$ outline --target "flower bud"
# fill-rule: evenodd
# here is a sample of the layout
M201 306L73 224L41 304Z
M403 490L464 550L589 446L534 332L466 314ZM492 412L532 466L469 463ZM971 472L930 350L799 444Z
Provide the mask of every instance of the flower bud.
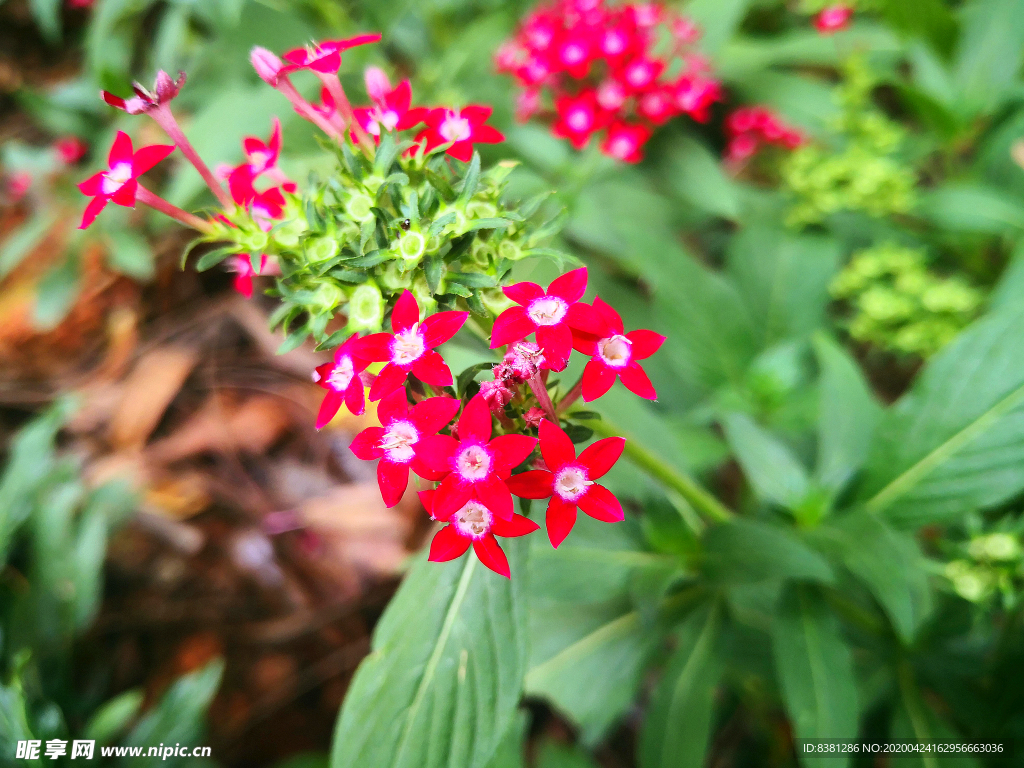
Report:
M350 195L346 201L346 212L351 219L361 222L372 219L374 215L371 209L374 204L374 200L367 194L357 192Z
M478 294L487 311L496 316L510 307L515 305L503 292L500 288L480 290Z
M404 289L409 288L412 283L412 272L405 269L404 263L398 260L392 260L385 266L384 271L380 274L379 281L382 287L390 293L397 293Z
M539 428L541 421L546 418L546 415L542 409L536 406L533 406L524 413L524 418L527 424L536 428Z
M318 286L315 292L313 301L311 303L312 308L322 313L332 312L336 309L343 303L345 296L341 288L334 283L325 281Z
M367 93L372 100L380 102L390 93L392 89L390 81L386 73L380 67L368 67L365 71L364 76Z
M398 253L400 257L406 264L411 266L416 264L420 261L426 250L426 240L422 233L414 231L410 231L403 234L398 241L397 246Z
M339 248L337 241L329 237L320 237L309 242L306 246L306 255L309 261L315 263L326 261L337 255Z
M255 70L259 77L272 86L277 87L279 77L284 65L280 58L266 48L256 46L251 51L250 56L250 60Z
M491 411L497 413L501 412L504 408L513 398L514 392L507 387L503 381L489 381L481 383L480 394L484 399Z
M381 329L384 318L385 303L380 290L373 282L367 282L357 287L351 294L347 308L348 316L348 323L347 328L350 332L363 331L377 332Z

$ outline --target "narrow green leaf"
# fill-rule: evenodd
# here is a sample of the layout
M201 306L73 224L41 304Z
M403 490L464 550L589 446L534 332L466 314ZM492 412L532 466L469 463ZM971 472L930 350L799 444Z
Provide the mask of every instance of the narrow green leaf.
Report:
M833 583L834 575L826 560L796 537L788 528L745 519L736 520L709 528L704 536L705 573L709 579L729 584L740 584L772 580L795 579Z
M203 272L208 270L224 261L230 256L238 252L238 245L231 245L216 249L205 254L196 262L195 269L198 272Z
M473 288L493 288L496 284L494 278L486 274L473 272L465 273L448 271L447 276L448 280Z
M493 217L489 218L483 218L472 220L467 224L466 231L470 232L473 231L489 229L505 229L513 223L512 219L501 217Z
M460 204L466 204L472 199L478 189L480 178L481 160L478 152L474 151L463 180L458 199Z
M7 236L0 247L0 278L6 277L35 247L39 245L55 223L58 218L54 215L48 215L41 213L35 213L19 228Z
M773 502L791 510L796 509L805 498L809 488L808 472L786 446L759 426L747 414L733 413L725 416L723 422L726 437L755 493L763 500Z
M431 256L424 260L424 271L429 291L432 295L437 293L442 278L445 272L445 264L443 259L438 256Z

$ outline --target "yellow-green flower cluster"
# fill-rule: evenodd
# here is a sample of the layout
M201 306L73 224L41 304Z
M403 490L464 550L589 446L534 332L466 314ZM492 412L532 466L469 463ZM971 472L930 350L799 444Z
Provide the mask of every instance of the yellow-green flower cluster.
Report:
M888 244L884 244L858 253L834 280L831 287L833 297L848 302L852 309L848 329L853 338L896 353L926 357L946 344L976 316L983 299L981 292L959 277L941 277L928 270L923 251Z
M946 563L944 574L957 594L970 602L985 603L998 594L1002 596L1004 604L1009 608L1018 602L1024 575L1024 554L1019 537L1011 533L999 532L974 536L966 546L966 557Z

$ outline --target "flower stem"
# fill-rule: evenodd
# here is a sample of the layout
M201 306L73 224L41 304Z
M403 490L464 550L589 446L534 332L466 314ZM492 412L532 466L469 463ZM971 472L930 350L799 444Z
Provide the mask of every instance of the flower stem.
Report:
M318 73L321 80L334 99L336 108L344 121L347 128L351 130L356 136L360 147L368 157L372 160L375 155L375 150L373 142L366 131L356 119L352 108L338 78L325 73Z
M225 210L230 210L235 207L233 200L216 179L184 134L173 115L168 104L163 104L147 112L168 135L186 158L192 163Z
M136 197L138 201L173 218L187 226L204 233L209 233L213 231L213 227L211 223L193 214L187 212L175 206L159 196L139 185L137 189Z
M582 375L579 379L560 401L556 409L556 413L561 414L571 406L582 394Z
M547 417L554 423L558 425L558 417L545 384L542 380L539 373L536 373L526 381L530 388Z
M305 119L317 126L326 134L339 141L343 139L343 134L313 108L311 104L300 95L286 75L281 75L277 88L291 103L296 111Z

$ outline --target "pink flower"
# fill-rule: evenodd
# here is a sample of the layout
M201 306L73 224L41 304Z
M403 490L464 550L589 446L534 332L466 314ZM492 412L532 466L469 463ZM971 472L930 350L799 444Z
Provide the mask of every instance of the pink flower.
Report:
M527 424L532 427L539 428L540 423L544 420L545 416L544 410L537 406L533 406L524 413L523 417Z
M674 93L678 108L698 122L707 122L710 117L710 108L713 103L722 99L721 85L718 81L706 78L699 75L685 75L675 84Z
M236 273L234 281L234 289L246 298L251 298L254 286L253 278L260 275L271 274L280 274L280 267L265 254L261 254L259 270L253 269L251 258L246 254L239 254L229 258L226 267L230 271Z
M787 125L767 108L758 106L737 108L727 118L725 122L726 131L730 138L726 151L726 158L729 162L737 163L747 159L757 152L762 143L773 144L789 149L795 149L805 141L801 132Z
M582 379L582 394L584 401L590 402L604 395L619 377L628 390L641 397L652 400L657 398L655 390L643 368L636 362L652 356L665 341L665 337L650 330L639 330L624 333L621 317L613 308L598 297L594 301L594 308L600 315L605 325L603 332L597 335L576 331L573 335L573 345L576 350L592 358L585 367Z
M534 89L526 89L519 92L515 98L515 119L520 122L525 122L531 117L540 111L541 105L541 96L539 91Z
M518 305L505 310L495 321L492 331L491 349L501 347L536 333L536 339L551 370L560 371L566 367L572 347L572 332L570 326L593 331L600 327L601 320L591 307L580 302L587 285L587 269L583 267L561 276L552 282L546 291L534 283L524 282L503 288L504 294Z
M665 88L654 88L641 95L637 107L637 112L655 124L660 125L666 122L676 114L677 106L672 92Z
M256 190L254 183L256 175L249 163L243 163L231 171L228 180L230 194L235 203L248 211L262 231L267 232L273 227L273 221L283 218L286 202L281 187L272 187L261 192ZM293 190L295 185L287 182Z
M67 7L74 9L87 9L92 7L94 0L67 0Z
M507 578L511 577L509 562L494 536L509 537L518 537L537 531L539 526L528 518L516 513L508 520L499 519L482 503L474 499L469 500L457 511L444 516L439 515L433 510L438 491L420 491L419 496L424 506L434 519L443 520L448 523L432 539L428 559L433 562L445 562L460 557L472 546L481 563L494 572Z
M251 49L250 56L250 61L258 75L262 79L268 84L274 87L278 85L279 78L285 66L281 59L272 52L265 48L257 46Z
M16 171L7 176L5 184L6 193L12 202L17 202L23 198L31 187L33 180L32 175L26 171Z
M608 472L621 455L626 439L619 437L609 437L593 443L577 457L575 447L566 433L555 424L545 419L539 425L541 452L548 469L532 470L512 476L508 482L509 489L518 497L532 499L550 498L546 514L546 527L552 546L557 548L575 525L578 507L595 519L606 522L618 522L625 518L620 502L609 490L594 482Z
M551 129L556 136L569 139L575 149L582 149L589 141L591 135L602 126L603 116L596 99L595 92L591 90L587 90L575 97L559 97L555 102L558 119Z
M76 163L84 157L88 150L88 144L76 136L67 136L56 140L53 144L53 148L62 163L68 165L72 165Z
M502 366L507 373L507 377L518 384L527 380L544 368L546 361L542 349L536 344L524 341L520 341L512 345L503 358Z
M378 67L371 66L366 68L364 72L364 81L367 92L372 101L378 102L385 100L386 96L393 90L388 76L384 70Z
M274 116L271 135L266 143L257 137L246 137L243 141L243 146L249 166L253 173L257 175L276 167L281 149L281 130L280 121Z
M665 65L662 61L645 56L641 56L626 63L618 73L618 77L627 88L634 92L640 92L649 88L657 79L665 69Z
M357 121L368 133L378 139L384 131L403 130L409 129L422 122L428 111L425 107L411 108L411 87L408 80L404 80L392 90L390 89L379 97L374 97L374 106L367 108L357 108L353 110Z
M359 339L358 335L353 335L335 350L333 362L322 364L315 369L313 376L314 381L327 391L316 420L316 429L321 429L333 419L344 401L351 413L359 415L364 412L364 387L360 374L371 362L359 356L354 348Z
M848 26L853 14L853 8L842 3L838 3L825 8L816 16L814 24L819 33L823 35L829 35L844 29Z
M284 67L284 71L292 71L300 69L307 69L315 72L329 74L337 74L341 66L341 55L344 51L361 45L378 42L381 38L381 34L362 34L349 39L334 41L328 41L303 48L294 49L285 53L282 58L289 63Z
M449 311L437 313L421 320L419 307L412 293L405 290L395 304L391 319L393 333L377 333L359 340L355 352L368 360L388 363L377 376L370 390L370 400L378 400L403 385L410 372L423 382L435 386L450 386L453 382L451 372L435 348L451 339L467 320L468 312Z
M435 435L421 438L414 447L416 455L433 471L446 474L437 489L433 500L432 513L435 518L444 520L474 499L495 516L503 520L513 520L513 499L505 482L513 469L525 460L537 444L536 438L515 434L502 435L492 439L491 412L483 397L477 394L465 407L457 425L458 439L447 435Z
M84 229L91 225L97 216L110 201L125 207L134 207L138 188L137 179L174 151L174 145L150 145L133 152L132 140L124 132L119 130L108 155L108 171L98 173L81 182L78 187L82 193L93 198L86 208L79 228Z
M109 105L131 114L139 114L148 112L170 101L177 96L186 79L185 72L179 72L177 80L173 79L164 71L160 70L157 74L152 92L135 81L132 86L136 95L126 100L105 91L101 91L102 98Z
M613 79L609 79L602 82L598 87L596 91L596 100L603 110L610 112L616 111L623 107L629 95L624 85L618 81Z
M575 78L580 79L586 76L593 58L593 47L587 35L572 35L560 41L557 48L556 59L561 68Z
M483 397L490 410L495 413L501 413L506 405L513 399L515 392L508 387L504 380L498 379L481 383L479 394Z
M383 426L367 428L357 435L350 446L353 453L359 458L367 461L378 459L377 476L382 497L387 507L393 507L400 501L408 485L410 468L426 480L441 480L445 474L433 471L415 455L415 446L423 437L433 435L449 424L459 410L461 401L448 397L427 398L410 408L404 388L399 388L381 400L376 413Z
M474 143L498 143L504 141L504 136L497 129L485 124L492 112L491 106L471 105L458 110L439 108L429 110L423 119L427 127L416 136L415 141L424 143L426 151L453 141L446 153L457 159L468 162L472 156Z
M652 133L651 129L642 125L616 123L609 127L606 137L601 148L603 153L627 163L638 163L643 157L642 148L651 137Z

